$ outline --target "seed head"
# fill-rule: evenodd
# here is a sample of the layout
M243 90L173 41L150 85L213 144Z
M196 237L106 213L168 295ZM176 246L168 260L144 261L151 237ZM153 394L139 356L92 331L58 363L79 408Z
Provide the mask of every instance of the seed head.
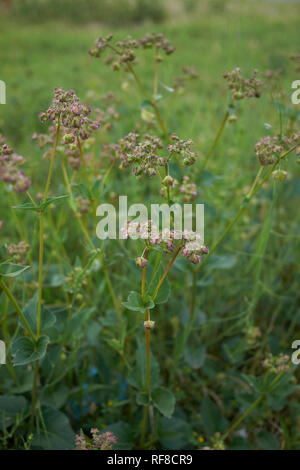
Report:
M273 179L277 181L282 182L286 180L288 176L288 173L285 171L279 169L274 171L273 171L272 175Z
M144 328L148 330L153 330L155 327L155 323L154 321L148 320L149 321L144 321Z
M147 259L141 256L142 257L137 257L135 260L136 265L141 268L145 268L143 267L147 266L147 261L148 263Z

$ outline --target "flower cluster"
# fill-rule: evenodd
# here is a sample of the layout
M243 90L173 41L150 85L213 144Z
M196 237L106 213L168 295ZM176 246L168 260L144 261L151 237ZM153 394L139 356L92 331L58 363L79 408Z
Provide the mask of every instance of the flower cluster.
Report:
M53 136L55 132L55 130L53 126L52 125L49 129L49 135L47 134L42 134L34 133L32 136L32 140L35 140L37 143L40 149L43 149L46 145L53 144L54 140Z
M149 220L143 223L128 221L126 226L121 229L124 238L138 239L139 238L148 240L148 245L160 247L164 253L171 254L174 252L177 241L178 242L181 255L193 264L200 264L203 255L208 254L209 250L203 243L200 235L192 231L185 230L183 231L168 229L159 230L152 220ZM147 264L147 260L143 257L136 258L136 264L140 267L145 267Z
M279 169L272 172L272 178L276 181L282 182L286 180L288 176L288 173L286 171Z
M300 156L300 131L299 133L295 133L291 134L288 138L286 136L284 139L285 144L287 148L290 148L296 146L295 150L295 154L298 156Z
M79 98L78 98L73 90L64 91L62 88L54 88L54 97L51 108L50 106L46 112L39 113L41 122L52 121L57 124L60 121L64 136L64 143L69 144L74 143L77 136L82 140L86 140L90 136L92 132L100 127L100 120L93 121L89 116L91 113L91 108L81 103Z
M0 135L0 180L6 183L13 185L13 189L17 192L26 192L29 188L31 183L30 178L26 177L23 172L19 170L18 166L24 164L24 158L16 153L7 145L4 137Z
M253 346L258 342L260 337L261 337L261 331L259 327L257 327L253 326L249 328L246 333L246 339L247 343L249 346Z
M290 358L288 355L284 355L283 353L280 353L279 357L276 357L271 354L268 354L267 358L263 361L263 367L273 374L278 374L283 371L288 372L289 372L290 368L289 364Z
M275 163L282 152L283 151L283 147L280 141L278 136L270 137L272 136L266 136L259 141L255 146L255 151L258 158L260 164L263 166L271 165Z
M260 163L262 166L271 165L275 163L278 159L281 153L285 150L291 149L296 146L295 151L296 155L300 155L300 133L294 133L289 136L283 136L280 140L279 136L267 136L261 139L255 146L255 151Z
M25 263L25 258L26 254L30 248L30 246L27 242L23 241L22 241L17 244L10 244L7 248L7 254L11 257L12 257L15 263L24 265Z
M113 37L111 34L105 37L99 37L95 42L95 46L89 50L90 55L97 58L100 57L107 47L110 47L113 52L114 52L115 56L110 57L105 61L112 64L113 70L119 70L122 64L127 64L135 62L136 57L133 51L139 47L139 42L133 39L130 35L122 41L118 41L113 47L109 44Z
M182 73L174 78L173 84L173 88L178 92L180 93L183 91L187 81L196 79L200 76L199 75L198 71L195 69L196 68L183 66L181 69Z
M112 432L108 431L104 433L100 434L98 428L92 428L91 431L92 439L90 440L84 435L82 430L79 435L75 435L75 440L76 450L111 450L113 445L117 442L117 438Z
M262 82L256 78L258 71L257 69L254 69L252 75L249 79L243 79L240 68L236 68L232 72L224 71L223 76L228 83L228 87L232 94L232 100L240 100L244 98L249 98L254 97L258 98L261 96L261 92Z
M190 177L186 175L183 178L183 182L181 186L179 187L179 191L183 196L183 198L184 202L188 203L192 202L196 199L197 195L197 187L195 183L190 182Z
M88 270L84 273L84 277L82 274L82 268L78 266L71 270L68 274L68 275L65 279L66 284L65 288L67 292L72 293L73 293L78 290L79 290L87 285L87 281L86 277L90 274L90 271Z
M139 134L131 133L119 140L119 151L118 155L121 160L120 168L127 168L133 165L133 174L138 177L144 174L148 176L152 176L156 174L158 168L167 165L167 158L160 156L159 152L163 147L162 141L158 137L147 134L143 134L143 140L139 141Z
M171 54L175 51L175 47L171 45L170 41L166 38L165 38L163 34L159 33L154 33L154 32L150 34L148 34L147 33L145 37L139 39L139 42L141 46L145 49L154 48L161 49L165 52L166 56Z
M192 231L183 231L183 246L181 250L181 253L183 257L187 258L190 263L195 264L199 264L202 260L202 256L209 253L207 246L203 245L202 241L202 237L198 234Z
M193 142L191 139L185 140L180 139L176 134L173 134L170 136L173 142L173 143L169 144L168 146L168 150L170 154L175 154L180 155L183 159L183 165L186 166L190 166L194 164L195 163L198 156L196 152L192 152L191 148L193 144Z
M95 108L95 113L97 117L97 121L101 123L103 127L106 131L110 131L111 130L113 126L113 122L118 120L120 119L120 115L117 111L115 107L115 106L110 105L105 108L106 109Z
M97 58L101 56L108 47L112 51L113 55L112 54L107 57L105 61L108 63L112 63L112 70L119 70L122 65L134 63L136 58L135 51L141 47L146 49L155 47L158 51L160 49L164 51L167 56L173 53L175 49L171 44L169 40L165 38L163 34L151 33L137 40L133 39L131 36L127 36L124 40L116 42L113 46L111 43L113 37L111 34L105 37L99 37L95 42L94 47L89 50L90 55ZM162 60L161 56L157 56L156 58L157 62Z
M89 211L91 203L90 202L88 199L84 199L82 196L78 196L76 199L77 205L77 209L79 213L80 217L81 216Z
M100 57L101 54L105 51L113 37L113 36L114 35L110 34L105 37L99 37L95 42L95 46L89 50L89 54L94 57Z
M144 321L144 328L147 330L153 330L155 327L155 321L147 320L149 321Z

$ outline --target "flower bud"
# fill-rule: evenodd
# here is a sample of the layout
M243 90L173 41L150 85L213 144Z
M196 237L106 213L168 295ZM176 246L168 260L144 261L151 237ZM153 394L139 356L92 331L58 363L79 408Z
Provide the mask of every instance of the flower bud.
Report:
M136 265L139 267L144 268L147 264L147 259L141 256L142 257L137 257L135 260Z
M75 139L73 134L71 133L67 134L66 133L63 137L64 144L65 143L73 143Z
M112 65L112 70L115 71L119 71L120 69L120 64L118 62L114 62Z
M286 171L280 170L275 170L274 172L273 170L272 176L274 180L281 182L285 181L287 179L288 173Z
M173 176L167 175L163 180L162 182L164 186L172 186L174 179L171 177Z
M237 116L235 115L231 115L230 117L229 115L228 122L231 123L235 123L237 120Z
M155 322L153 321L147 320L149 321L144 321L144 328L148 330L153 330L155 327Z
M243 94L241 92L237 91L238 92L233 93L233 98L237 100L241 100L243 98Z

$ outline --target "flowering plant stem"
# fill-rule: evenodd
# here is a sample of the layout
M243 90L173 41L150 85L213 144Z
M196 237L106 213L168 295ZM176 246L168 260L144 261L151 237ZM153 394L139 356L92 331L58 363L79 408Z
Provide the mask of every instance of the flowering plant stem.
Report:
M182 246L180 245L173 256L166 269L158 283L152 296L151 295L152 300L156 300L155 299L162 284L172 266L181 249Z
M203 267L219 245L240 217L253 197L257 192L268 180L275 169L282 159L295 150L296 146L295 146L283 153L278 159L271 167L262 180L259 183L259 179L263 170L263 167L260 168L257 174L253 184L249 192L244 199L237 212L224 231L210 251L208 255L205 258L203 262L199 264L198 268L194 269L197 274Z
M39 211L39 252L38 275L38 294L37 317L37 323L36 340L37 342L40 336L41 320L42 290L43 286L43 265L44 243L44 222L43 224L44 211ZM55 139L52 152L46 185L43 198L43 202L46 202L47 199L51 181L58 142L60 129L60 121L59 119L56 128ZM33 425L35 413L37 397L37 388L39 369L39 361L37 360L34 365L34 371L32 391L32 400L31 419L30 426Z
M139 77L134 69L131 64L127 64L128 69L133 76L138 86L145 97L151 104L154 109L158 123L159 123L167 142L170 142L170 137L167 131L166 126L162 117L159 109L154 98L154 101L142 83Z
M145 341L146 363L146 384L145 382L146 390L146 394L150 402L151 396L151 389L150 385L151 371L151 360L150 337L150 330L145 327ZM147 428L148 417L149 409L149 405L144 406L141 429L142 427L141 438L141 447L143 447L145 439ZM148 309L145 313L144 321L150 321L150 313Z
M66 168L63 160L61 164L62 166L62 170L66 186L72 202L71 207L75 215L77 221L88 243L92 250L95 250L95 246L92 240L79 215L76 211L74 207L73 200L74 200L72 190ZM111 281L107 268L104 262L103 252L101 250L101 263L104 276L112 299L113 303L119 319L120 323L123 324L122 314L119 303L116 297ZM113 161L106 173L100 186L103 187L116 161ZM96 214L96 210L93 209L94 215Z
M123 324L122 313L114 291L108 271L104 259L104 255L102 247L102 240L98 240L100 241L101 255L101 260L102 268L107 285L116 311L121 325ZM77 135L77 143L85 175L87 187L91 193L91 190L89 182L88 173L84 156L81 143L79 138ZM95 225L97 224L96 213L95 200L94 198L91 200L93 209L93 214ZM114 162L109 168L100 186L103 187L108 176L113 166Z
M263 179L259 182L261 175L263 171L263 167L261 166L255 178L250 190L244 199L235 215L225 229L212 248L211 248L209 253L196 269L192 271L193 278L192 285L192 294L190 312L190 322L187 326L184 335L181 347L179 352L175 358L175 364L177 364L179 360L193 328L195 319L196 309L197 280L197 274L207 262L209 258L215 251L226 236L238 220L245 210L248 204L253 197L269 178L279 163L283 159L297 147L295 146L283 153L267 172Z
M146 391L149 402L150 400L150 382L151 362L150 353L151 355L150 346L150 330L145 327L145 344L146 366ZM148 417L149 407L150 406L146 405L143 411L143 415L141 427L142 430L141 435L141 447L144 443L146 434ZM143 301L145 301L146 289L145 291L146 283L146 271L147 265L145 265L142 270L141 293ZM144 317L144 321L150 321L150 314L149 310L147 310ZM147 261L148 258L148 250L147 247L144 256Z
M205 168L209 160L215 149L222 134L226 124L229 117L229 111L226 111L223 120L219 129L216 135L212 145L210 149L206 155L203 163L200 169L199 176L198 174L199 177Z
M157 46L155 50L155 55L154 59L155 63L154 82L153 87L153 99L155 103L156 101L156 100L158 89L158 74L159 62L158 55L159 51Z
M5 293L7 297L15 308L16 312L20 318L26 329L30 337L35 341L35 335L25 317L23 313L10 289L3 280L3 279L0 278L0 287Z

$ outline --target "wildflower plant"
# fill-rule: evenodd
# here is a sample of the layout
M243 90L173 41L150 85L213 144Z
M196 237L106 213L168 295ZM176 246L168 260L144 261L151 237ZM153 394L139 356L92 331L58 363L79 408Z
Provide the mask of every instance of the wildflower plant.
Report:
M43 155L41 163L48 171L42 188L35 187L19 168L25 161L7 145L3 136L0 141L0 178L9 194L11 188L25 196L26 202L14 203L14 214L26 213L31 227L38 226L38 243L32 243L30 232L15 243L7 244L0 265L0 287L5 296L3 329L7 345L14 336L8 355L9 380L18 394L25 390L27 399L14 401L19 414L9 415L4 440L11 439L7 430L14 423L30 436L30 448L51 447L65 448L65 436L53 426L58 422L77 450L112 450L120 444L119 418L126 420L124 428L131 440L130 446L143 449L164 447L161 430L169 419L175 425L181 422L184 411L184 375L192 374L187 387L199 386L197 372L206 357L206 348L203 343L205 316L199 309L199 290L214 283L211 272L224 264L214 254L232 229L245 215L250 204L272 179L275 184L286 180L288 155L299 155L300 135L296 129L262 137L250 152L258 172L242 197L237 212L228 216L228 222L222 233L212 234L208 229L205 242L198 232L178 228L172 217L169 229L150 221L129 220L121 229L124 241L99 240L96 236L97 206L109 198L114 206L119 186L134 184L148 201L153 198L169 205L178 202L190 204L197 201L202 193L201 179L228 122L235 122L239 102L261 97L262 86L256 68L248 79L239 68L224 73L228 91L228 103L223 121L207 153L198 142L180 134L166 118L164 106L158 95L160 66L175 52L175 47L163 34L151 33L136 40L130 36L116 42L112 35L98 38L88 53L95 59L101 58L115 70L129 75L151 110L151 122L138 123L124 135L119 135L118 121L122 119L114 93L107 93L102 99L103 107L91 107L71 90L55 88L52 104L38 116L46 131L32 135ZM262 373L257 379L249 374L242 377L246 389L254 390L254 403L243 402L242 412L237 416L234 400L230 401L229 415L234 417L233 424L222 418L216 420L218 429L206 427L211 448L224 450L232 434L248 416L270 396L285 376L287 383L292 380L287 356L268 356L262 363L258 362L265 350L260 345L261 329L254 324L253 314L256 297L251 302L246 298L247 308L241 330L246 337L244 350L236 352L234 342L224 349L229 358L258 350L253 367ZM218 365L223 362L214 356L202 379L201 392L201 416L219 416L223 404L211 387L211 379L224 383L224 372L219 372ZM153 64L153 90L149 91L139 75L139 56L151 53ZM175 80L174 91L183 90L189 80L199 77L194 68L183 67L181 76ZM50 393L58 385L56 398L72 420L76 433L75 437L65 415L53 408ZM261 238L256 260L258 281L264 254L265 238ZM10 313L18 317L18 326L6 322ZM29 372L27 378L14 370L23 366ZM22 295L18 291L19 276L23 276L24 284ZM177 304L175 290L187 300ZM67 384L77 383L71 394L66 392ZM165 354L173 340L175 345L171 354ZM165 344L162 354L158 354L158 343ZM159 363L162 359L166 365L160 374ZM193 371L181 367L186 361ZM67 248L69 242L74 248L72 255ZM176 286L171 294L170 278ZM96 365L92 362L98 353ZM22 222L18 230L23 233ZM110 429L101 433L100 428Z

